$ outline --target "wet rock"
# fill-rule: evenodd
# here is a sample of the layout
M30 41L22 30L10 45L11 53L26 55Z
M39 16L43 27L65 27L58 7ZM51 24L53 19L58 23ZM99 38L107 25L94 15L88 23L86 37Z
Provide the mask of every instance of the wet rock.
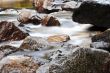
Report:
M28 23L38 24L36 25L40 24L41 20L42 19L36 16L38 15L32 15L33 13L29 10L25 10L27 9L23 10L22 11L19 15L18 20L21 24L20 25Z
M40 24L40 23L44 26L60 26L60 22L57 20L58 19L50 15L45 15L42 17L35 14L28 10L23 10L19 15L18 20L20 23L19 27L20 26L23 26L23 24L32 23L36 25ZM34 14L34 15L33 16L33 14Z
M25 57L21 56L11 56L8 58L3 59L0 63L1 64L0 67L1 65L0 73L37 73L35 72L39 67L39 66L35 61L35 60L30 57L23 56ZM6 61L8 61L3 64L2 61Z
M110 52L110 48L109 50L110 46L110 30L107 30L102 33L96 35L92 37L92 42L91 47L93 47L106 50Z
M48 42L58 42L56 43L60 42L58 43L62 42L66 42L71 39L70 38L68 35L56 35L48 37Z
M100 27L105 27L109 28L110 26L110 19L109 21L110 15L110 4L98 3L100 2L92 1L84 1L80 6L79 8L74 9L72 18L73 20L73 21L84 24L90 24Z
M19 50L18 48L12 46L6 45L2 46L0 46L0 60L4 57L6 56Z
M75 7L76 8L80 6L78 5L82 4L75 1L68 1L70 2L66 2L62 5L61 6L62 10L71 11L73 11Z
M52 47L51 44L50 46L46 39L39 37L32 37L28 36L30 37L25 38L23 42L20 47L21 48L25 50L38 51L39 50L48 49Z
M62 9L60 8L62 7L58 7L61 5L56 5L52 4L55 2L52 0L33 0L33 4L34 8L38 11L36 12L43 13L47 13L48 14L53 12L57 12Z
M21 40L28 36L29 35L25 33L15 26L14 23L5 21L1 21L3 22L0 22L0 41L12 41Z
M42 25L45 26L60 26L60 23L57 18L56 18L52 16L46 15L48 16L45 16L42 20Z
M62 54L60 56L58 55L51 61L51 63L43 65L35 72L40 73L109 73L110 71L110 54L106 51L101 50L97 49L89 48L83 48L77 47L73 49L68 49L67 47L68 51L62 51L62 53L60 53L58 52L57 54ZM56 53L54 54L55 55L56 55ZM43 72L42 70L43 68Z

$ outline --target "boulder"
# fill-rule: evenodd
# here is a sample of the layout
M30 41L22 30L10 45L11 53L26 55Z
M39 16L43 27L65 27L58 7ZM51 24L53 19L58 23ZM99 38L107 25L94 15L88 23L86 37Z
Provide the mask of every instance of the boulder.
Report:
M18 48L12 46L6 45L2 45L4 46L0 46L0 60L4 57L6 56L19 50Z
M36 73L36 71L39 68L39 65L35 62L35 60L32 58L31 57L27 57L27 56L10 56L10 57L5 58L0 62L0 73ZM5 61L3 62L3 61ZM4 62L6 62L4 63Z
M102 49L106 50L110 52L110 48L109 50L110 46L110 30L107 30L99 34L96 34L96 35L92 37L92 42L91 47Z
M14 23L5 21L1 21L3 22L0 22L0 41L14 41L21 40L28 36L28 35L29 34L25 33L15 26Z
M23 9L25 10L22 10L17 19L18 19L18 20L21 24L32 23L37 25L40 24L41 20L41 18L38 18L37 15L32 15L35 14L31 12L33 11L29 10Z
M106 51L92 48L83 48L78 47L74 48L70 48L72 49L66 48L65 50L67 51L65 51L54 53L54 54L53 58L54 57L51 62L51 63L43 65L35 72L38 73L109 73L110 71L110 53ZM42 70L43 68L43 72ZM64 48L63 49L64 51Z
M49 36L47 40L49 41L47 42L58 42L56 43L66 42L71 39L70 38L68 35L52 35L54 36Z
M52 47L48 42L46 39L39 37L32 37L28 36L30 37L25 38L23 42L20 47L21 49L25 50L29 51L27 50L32 51L36 51L46 49L48 49Z
M44 16L44 18L43 18L41 23L42 23L43 26L60 26L60 23L57 18L56 18L52 16L46 15L48 16Z
M84 1L80 6L80 7L73 10L73 14L72 17L73 21L84 24L90 24L100 27L105 27L109 28L110 26L110 19L109 21L110 15L110 4L106 4L95 1Z

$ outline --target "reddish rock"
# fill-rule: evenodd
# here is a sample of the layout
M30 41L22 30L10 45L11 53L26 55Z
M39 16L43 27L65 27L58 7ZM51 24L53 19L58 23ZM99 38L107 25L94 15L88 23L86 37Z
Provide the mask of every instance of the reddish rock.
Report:
M55 1L51 0L33 0L33 5L36 11L40 13L47 13L48 14L54 12L58 12L60 10L62 9L56 8L57 4L56 6L52 3ZM54 8L53 9L53 7L54 7Z
M18 28L13 24L15 23L5 21L1 21L3 22L0 22L0 41L12 41L21 40L28 36L29 35L23 32Z
M42 25L45 26L60 26L60 23L55 17L51 16L45 16L43 20L42 18Z

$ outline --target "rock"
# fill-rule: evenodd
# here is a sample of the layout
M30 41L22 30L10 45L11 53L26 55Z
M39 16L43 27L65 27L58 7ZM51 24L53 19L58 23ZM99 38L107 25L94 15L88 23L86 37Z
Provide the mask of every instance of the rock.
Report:
M110 19L109 21L110 15L110 4L105 4L94 1L84 1L80 6L79 8L74 9L72 18L73 20L73 21L84 24L90 24L100 27L105 27L109 28L110 26Z
M66 2L62 5L61 6L62 10L71 11L73 11L75 7L76 8L79 7L81 3L79 3L75 1L68 1L70 2Z
M57 20L58 19L50 15L44 15L42 18L39 14L39 16L33 13L29 10L24 10L19 14L18 21L21 23L20 26L24 26L22 24L32 23L36 25L40 24L40 23L44 26L60 26L60 22Z
M97 48L106 50L110 52L110 48L109 50L110 46L110 30L107 30L102 33L96 35L92 37L92 42L91 46Z
M25 33L15 26L14 23L5 21L1 21L3 22L0 22L0 41L14 41L21 40L28 36L29 35Z
M42 12L44 9L43 4L44 6L45 1L48 1L46 0L33 0L33 5L38 12Z
M48 13L48 14L53 12L57 12L61 9L55 7L54 9L53 6L54 8L53 3L55 1L51 0L33 0L33 5L37 11L37 12L42 13Z
M45 26L60 26L60 22L57 20L58 19L52 16L47 15L47 16L44 17L42 21L42 25Z
M109 73L110 71L110 54L109 52L97 49L89 48L83 48L78 47L74 48L70 48L72 49L66 48L68 50L56 53L58 54L55 58L52 59L51 63L43 65L35 72L38 73ZM55 53L54 53L55 56L57 54Z
M2 46L0 46L0 60L4 57L6 56L19 50L18 48L12 46L6 45Z
M23 56L10 56L9 58L6 58L1 61L0 64L1 64L0 66L1 66L0 73L36 73L36 71L39 68L39 65L35 62L35 60L30 57L26 57L26 56L23 57ZM7 61L7 62L5 62L4 64L2 63L2 61ZM2 65L3 64L3 65Z
M55 35L53 36L48 37L48 42L58 42L56 43L66 42L71 39L70 38L68 35Z
M20 47L21 48L25 50L36 51L46 49L48 49L52 47L47 41L46 39L39 37L32 37L28 36L30 37L25 38L23 42Z
M41 23L41 18L37 17L37 15L32 15L35 13L33 13L29 10L25 10L27 9L23 10L22 10L20 14L19 13L18 21L23 24L30 23L37 24L37 25Z

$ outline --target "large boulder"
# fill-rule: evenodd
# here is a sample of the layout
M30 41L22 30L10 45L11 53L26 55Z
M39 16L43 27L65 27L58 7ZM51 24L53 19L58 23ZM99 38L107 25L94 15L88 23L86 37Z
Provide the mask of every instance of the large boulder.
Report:
M107 30L103 32L95 35L95 36L92 37L92 42L91 47L102 49L106 50L110 52L110 30Z
M25 33L15 26L14 23L5 21L1 21L3 22L0 22L0 41L13 41L11 40L16 41L17 40L21 40L28 36L28 35L29 34Z
M38 69L36 73L109 73L110 71L110 56L109 52L97 49L89 48L83 48L77 47L75 48L71 48L73 49L67 48L65 49L66 51L62 51L62 50L55 52L53 57L51 63L43 65ZM62 49L64 50L64 48Z
M74 9L72 18L73 20L73 21L84 24L92 24L99 27L105 27L109 28L110 26L110 19L109 21L110 15L110 4L106 4L94 1L84 1L80 6L79 8Z

